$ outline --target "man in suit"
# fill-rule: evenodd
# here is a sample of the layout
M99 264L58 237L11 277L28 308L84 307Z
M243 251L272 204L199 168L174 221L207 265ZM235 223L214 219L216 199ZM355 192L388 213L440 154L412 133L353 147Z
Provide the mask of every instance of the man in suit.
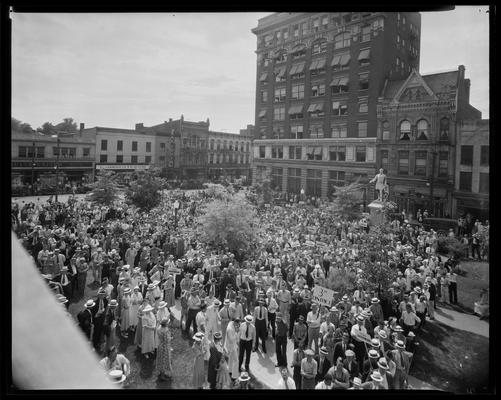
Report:
M344 332L342 336L342 340L341 341L336 343L334 349L334 355L332 359L337 360L340 356L344 361L346 352L350 347L349 345L350 337L348 333L348 332Z
M268 315L268 311L264 300L260 299L258 302L258 306L255 307L254 312L254 318L256 330L256 340L255 345L253 350L256 351L258 347L260 338L261 340L262 350L266 355L266 341L267 337Z
M60 273L53 278L52 281L59 283L61 286L63 294L69 301L71 301L73 292L73 283L74 275L69 273L67 266L63 266Z
M209 348L210 354L208 365L208 375L207 379L210 385L210 389L216 389L217 377L217 371L219 368L220 361L223 354L223 348L221 343L222 339L222 336L220 332L217 332L213 334L214 339L211 343Z
M351 349L347 349L345 354L346 358L343 363L343 367L349 372L350 376L350 381L353 382L354 377L359 377L359 367L357 362L354 360L355 354Z
M328 353L328 352L327 348L323 347L321 347L319 351L319 355L314 357L317 362L318 368L317 367L316 383L322 381L332 365L331 364L327 357Z
M85 335L89 341L92 339L93 327L93 314L92 309L95 305L94 300L90 299L85 303L84 310L77 314L77 318L79 322L79 325Z
M106 298L106 292L104 288L100 288L97 293L98 297L93 308L92 309L94 325L93 343L94 347L99 352L103 338L103 327L105 316L106 308L107 310L108 301Z
M113 299L109 301L109 305L106 310L103 325L103 331L105 339L105 349L108 350L114 346L119 344L117 338L119 337L116 333L118 322L118 317L116 311L118 304L117 299Z

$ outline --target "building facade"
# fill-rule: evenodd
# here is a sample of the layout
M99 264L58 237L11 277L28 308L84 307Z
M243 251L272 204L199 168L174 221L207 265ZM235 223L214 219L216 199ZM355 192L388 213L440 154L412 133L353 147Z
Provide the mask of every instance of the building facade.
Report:
M245 177L245 179L250 178L250 167L252 160L252 128L250 133L249 129L242 130L237 134L223 132L209 131L209 145L207 162L208 164L208 177L211 179L216 179L220 177L225 177L231 179Z
M85 134L81 131L74 134L60 133L58 138L40 134L36 132L30 134L12 131L11 142L11 169L13 185L53 186L55 184L56 172L59 176L60 185L67 183L72 184L93 181L95 160L95 138Z
M404 80L386 82L378 107L377 150L377 167L384 169L387 174L390 192L390 199L397 203L400 209L415 216L418 210L427 211L437 217L451 217L455 215L455 208L453 203L454 183L456 178L456 151L460 139L458 127L464 119L480 118L481 113L469 104L469 96L470 80L465 78L465 69L462 65L456 70L422 76L415 70Z
M453 199L453 209L456 210L455 217L469 213L474 217L482 220L489 219L489 120L483 119L465 120L460 123L458 129L458 139L456 144L455 173L455 181Z
M282 191L296 192L297 187L287 185L295 180L283 177L289 173L307 183L308 174L316 177L309 180L321 180L321 190L312 184L304 188L308 194L320 192L323 198L330 193L329 180L348 181L360 175L372 176L375 172L375 140L377 133L377 105L379 96L386 81L402 79L408 76L411 70L419 68L420 36L420 13L405 13L358 12L354 13L279 13L260 19L256 28L252 30L257 37L257 58L254 163L253 172L255 177L260 176L258 170L275 171L274 181L280 181L279 174L282 169ZM281 145L284 154L297 144L300 149L293 162L279 157ZM315 147L314 154L306 153ZM264 147L263 158L259 149Z

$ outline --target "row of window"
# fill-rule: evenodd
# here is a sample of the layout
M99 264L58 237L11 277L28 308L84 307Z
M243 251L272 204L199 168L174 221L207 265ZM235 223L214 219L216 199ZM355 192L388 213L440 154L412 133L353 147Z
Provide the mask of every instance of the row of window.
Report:
M414 154L414 169L413 176L427 176L428 155L427 151L416 151ZM410 175L410 151L398 151L398 175L406 176ZM448 177L449 165L449 153L446 151L440 151L439 154L438 177ZM388 171L389 163L389 156L388 150L381 150L380 155L381 163L381 167Z
M288 159L293 160L327 161L346 161L346 146L329 146L327 158L324 157L324 153L321 146L288 146ZM357 162L366 162L367 158L367 150L372 152L374 148L368 148L365 146L355 146L354 151L354 160ZM271 147L271 159L284 159L284 153L283 146L275 145ZM265 158L266 153L265 146L259 146L259 158Z
M348 104L346 100L341 100L332 102L332 107L331 116L344 116L348 115ZM325 117L324 103L314 103L309 105L306 111L311 118L320 118ZM304 105L294 105L288 108L288 115L291 120L304 119ZM285 121L285 107L275 107L273 110L273 121ZM358 113L368 113L368 106L367 102L362 102L358 104ZM262 109L258 115L260 122L266 122L267 109Z
M308 133L308 137L323 138L347 138L347 124L332 123L329 130L325 131L322 124L311 124ZM302 139L306 138L304 135L304 125L291 125L289 133L290 133L289 138L294 139ZM282 139L286 138L285 134L285 130L283 126L273 126L273 139ZM359 121L357 124L357 128L358 137L367 137L367 121ZM261 127L261 138L266 139L266 127Z
M108 155L106 154L101 154L100 157L100 163L107 163L112 161L108 161ZM137 164L139 159L137 155L133 155L131 156L130 157L130 163L135 164ZM124 161L124 156L122 155L116 155L115 162L118 163L123 163ZM151 156L145 156L144 159L144 163L149 164L151 163Z
M107 151L108 149L108 140L102 138L101 143L101 150L103 151ZM123 151L123 141L121 140L117 140L117 145L116 150L119 151ZM138 142L136 141L132 141L131 150L132 151L138 151ZM146 152L151 152L151 142L146 142Z
M330 84L332 95L343 94L349 92L349 78L345 76L343 77L336 77ZM305 84L296 84L291 86L290 99L295 100L305 99ZM310 95L312 97L323 97L326 93L326 87L325 83L314 82L312 83ZM284 102L287 98L287 91L285 87L280 88L276 88L274 92L274 103ZM369 73L359 74L358 89L361 90L367 90L369 87ZM260 92L261 102L265 104L268 100L268 90L264 90Z
M276 67L273 71L275 82L282 82L286 81L287 75L291 75L291 79L299 79L304 77L306 62L292 64L287 74L287 66ZM350 67L351 56L348 52L342 54L338 54L333 57L330 66L334 72L349 69ZM319 75L326 72L326 58L317 58L312 60L308 68L312 76ZM357 63L361 68L370 64L370 48L361 49L357 58ZM268 72L266 71L261 74L259 81L265 86L268 82Z
M473 157L474 145L462 145L460 151L460 165L473 166ZM485 166L489 165L489 145L481 145L480 148L480 165Z
M18 158L45 158L45 147L19 146L18 151ZM59 152L59 158L76 158L77 147L53 147L53 157L57 157ZM82 157L90 157L90 148L82 148Z
M272 46L276 42L286 41L290 37L298 39L301 34L303 37L312 33L316 33L327 30L330 28L337 27L339 31L351 30L347 34L354 37L354 42L359 40L363 42L371 40L371 30L376 30L384 27L384 18L378 18L370 24L359 24L353 25L348 28L344 27L344 24L364 18L359 14L352 14L357 17L352 17L351 13L347 13L341 17L337 16L330 17L327 15L320 17L316 17L311 21L311 25L306 21L281 29L263 36L258 37L258 48L263 44L266 47ZM364 13L365 16L369 16L372 13ZM350 44L344 44L345 47Z
M210 150L215 150L227 149L231 151L237 151L244 152L244 147L246 152L249 152L250 147L250 143L249 142L243 143L245 142L241 142L240 145L236 142L234 147L232 141L227 142L226 140L221 141L212 139L210 141Z
M399 140L403 141L418 140L428 140L430 133L430 123L425 119L421 119L416 122L416 124L412 124L409 120L405 119L398 124L398 130ZM445 117L440 120L439 127L439 139L442 140L447 141L449 137L449 132L450 122L448 118ZM382 122L382 141L390 140L390 122L386 120Z
M242 164L245 162L247 165L249 162L249 154L245 154L245 156L242 154L215 154L211 153L210 155L209 153L209 164L235 163L239 163Z

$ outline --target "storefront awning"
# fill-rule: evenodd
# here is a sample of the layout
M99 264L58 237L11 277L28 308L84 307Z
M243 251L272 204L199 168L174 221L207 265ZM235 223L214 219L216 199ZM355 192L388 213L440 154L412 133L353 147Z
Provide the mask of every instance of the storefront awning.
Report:
M370 60L370 49L363 49L365 50L361 50L358 57L358 61Z

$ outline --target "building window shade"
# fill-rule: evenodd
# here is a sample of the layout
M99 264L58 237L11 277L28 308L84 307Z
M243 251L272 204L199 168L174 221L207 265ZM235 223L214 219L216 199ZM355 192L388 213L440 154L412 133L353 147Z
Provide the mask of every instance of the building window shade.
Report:
M331 66L340 66L341 64L341 57L343 56L339 55L335 55L337 56L334 56L332 62L331 61Z
M303 62L303 63L294 64L291 68L289 74L292 75L298 74L303 72L304 70L305 63Z
M344 67L348 65L351 59L351 56L348 54L344 54L346 55L342 55L340 63L341 67Z
M358 57L358 61L361 62L366 62L370 60L370 49L363 49L365 50L361 50Z
M309 69L310 71L324 68L325 67L326 59L324 58L319 59L313 60L311 64Z
M260 78L260 82L263 82L267 80L268 73L266 72L262 74Z
M259 118L262 118L266 116L267 110L261 110L259 114Z
M322 147L315 147L314 151L314 155L322 155Z
M307 112L309 112L310 113L315 111L316 107L316 104L312 104L308 107Z
M301 105L297 105L299 106L291 106L289 109L288 114L291 115L298 114L302 113L303 106Z
M284 76L286 71L286 69L287 68L283 67L281 68L280 68L276 70L275 69L275 74L277 78L280 78Z
M319 60L317 59L318 60L313 60L310 66L309 70L311 71L317 69L317 67Z

